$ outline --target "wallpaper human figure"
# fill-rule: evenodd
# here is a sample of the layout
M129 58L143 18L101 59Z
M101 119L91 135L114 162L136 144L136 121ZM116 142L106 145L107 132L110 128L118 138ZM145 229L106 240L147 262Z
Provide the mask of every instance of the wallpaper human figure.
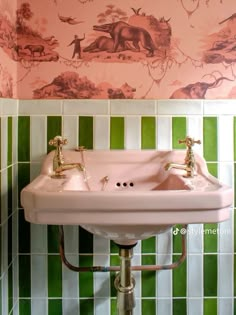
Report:
M7 68L16 69L13 77L11 97L22 98L117 98L121 99L130 98L162 99L175 98L236 98L236 17L234 0L210 0L206 1L178 0L147 0L138 6L135 0L123 0L118 3L111 0L87 1L82 0L54 1L18 0L17 5L10 3L6 6L2 4L0 16L0 56ZM77 34L70 43L71 34Z
M77 56L78 57L76 58L81 59L81 40L82 42L85 38L85 33L83 37L84 38L79 38L78 35L74 35L74 39L68 46L74 45L74 49L72 57L72 60L75 56L76 54Z

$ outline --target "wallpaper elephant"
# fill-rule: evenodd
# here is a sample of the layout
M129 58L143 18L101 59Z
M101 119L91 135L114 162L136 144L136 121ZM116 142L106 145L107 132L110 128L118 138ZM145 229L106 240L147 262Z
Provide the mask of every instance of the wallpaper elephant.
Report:
M234 0L147 0L143 1L129 0L114 1L110 0L18 0L12 3L8 0L0 0L0 97L6 97L24 99L166 99L199 99L236 98L236 16Z

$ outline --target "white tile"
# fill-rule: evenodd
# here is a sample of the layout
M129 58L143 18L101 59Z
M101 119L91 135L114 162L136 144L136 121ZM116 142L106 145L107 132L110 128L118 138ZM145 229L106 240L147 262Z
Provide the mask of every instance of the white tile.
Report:
M130 116L126 116L125 119L125 149L141 149L141 121L140 117Z
M104 299L97 299L95 296L94 303L94 314L110 314L110 298Z
M105 273L97 272L99 273L94 273L94 293L96 297L102 297L100 298L109 297L110 295L110 273L108 272L103 272ZM110 266L109 255L101 255L95 254L93 257L93 265L96 266Z
M65 253L68 254L78 254L79 243L78 238L79 234L78 230L78 226L64 226L64 230L65 246Z
M44 116L31 116L30 119L30 151L31 161L40 161L44 158L47 151L46 140L47 134L47 126L46 117Z
M72 149L78 146L78 117L76 116L64 116L63 119L63 129L62 134L63 138L67 139L68 140L68 144L63 147L65 149Z
M94 116L93 136L94 148L95 149L109 149L110 145L110 120L108 116Z
M41 167L41 163L37 162L31 162L30 165L30 181L31 181L37 177L40 173Z
M75 315L79 314L79 304L77 299L63 299L62 302L63 315L72 315L76 314Z
M66 115L101 115L108 114L108 101L106 100L64 100L63 103L63 114Z
M110 103L110 114L113 115L155 115L155 101L153 100L130 100L124 99L126 100L111 100Z
M142 296L142 275L141 271L134 271L132 273L135 279L135 297L137 298L141 298ZM142 265L141 246L141 240L134 248L134 254L132 260L132 265L135 266L140 266ZM136 309L138 315L138 310L141 310L141 300L139 300L140 304L136 303L137 305L136 304L137 309L135 308Z
M13 315L19 315L19 301L17 301L16 305L14 307L13 311ZM46 312L45 315L47 315Z
M202 100L158 100L157 103L157 114L160 115L201 115L203 111Z
M187 299L187 315L202 315L204 314L203 307L203 300L202 298L199 298L195 299Z
M218 117L218 160L221 161L233 161L234 153L234 138L233 121L233 117L231 116L227 116L223 115Z
M8 128L7 117L2 117L1 120L1 155L1 169L3 169L7 167L7 157L8 139Z
M47 278L48 280L47 271L47 255L40 255L32 254L31 257L31 298L46 298L48 295L48 289Z
M233 254L221 254L219 255L218 256L218 265L217 284L218 284L217 293L218 297L233 297L234 295L234 265Z
M2 108L2 110L1 115L12 116L16 116L18 113L18 100L14 99L11 99L1 98L0 101Z
M168 150L172 148L172 119L169 117L157 117L157 135L156 139L157 139L156 147L160 150Z
M13 196L13 211L16 210L17 212L18 206L18 164L14 164L13 167L12 177L13 187L13 192L12 190Z
M221 315L234 315L234 299L232 298L227 298L229 299L223 298L218 298L217 301L218 306L217 304L218 313L216 314Z
M156 238L157 238L157 250L156 250L158 254L172 254L172 243L173 233L171 228L170 230L165 232L165 233L158 234ZM160 256L160 259L163 259L163 257L161 258Z
M231 187L233 187L234 177L234 167L233 163L219 163L218 166L218 177L221 182Z
M110 250L110 242L109 240L97 235L94 235L93 238L93 250L94 254L109 254Z
M8 275L9 274L5 273L2 279L2 300L0 306L1 308L2 306L2 314L8 314Z
M236 111L235 100L228 100L224 99L226 100L204 100L203 102L204 110L204 115L235 115L236 113Z
M70 270L64 265L63 264L62 273L62 284L63 288L62 293L62 298L65 299L72 298L76 298L76 300L79 296L79 291L78 293L79 288L78 281L79 274L77 273L75 273ZM67 255L67 260L73 265L78 266L78 255ZM74 313L77 314L77 312Z
M187 259L187 296L188 298L199 297L199 298L203 296L203 255L194 255L188 254Z
M45 299L33 298L32 296L31 301L31 309L34 315L47 315L48 313L48 303L47 299Z
M193 148L194 152L196 152L202 156L203 154L203 146L202 142L203 138L203 118L198 116L190 116L188 117L187 118L187 136L191 136L190 137L195 139L196 140L200 140L201 142L201 144L195 144Z
M169 298L172 299L172 270L161 270L156 273L156 291L157 299L165 298ZM156 256L158 257L157 264L160 265L168 265L172 263L172 256L171 254L161 255L163 254Z
M233 234L234 236L233 221L233 209L231 212L230 219L225 221L218 224L218 231L217 229L218 235L218 253L232 253L234 250L234 243L233 238L234 240Z
M171 315L173 314L173 304L172 306L173 301L170 297L169 299L158 299L158 303L157 301L156 306L157 309L156 314Z
M188 225L187 234L187 252L190 253L203 253L203 242L204 228L203 224L190 224Z
M31 243L31 253L47 253L47 226L45 225L35 224L31 224L30 235L31 235L30 239Z
M48 100L44 99L42 100L19 100L19 115L61 115L62 113L62 100Z

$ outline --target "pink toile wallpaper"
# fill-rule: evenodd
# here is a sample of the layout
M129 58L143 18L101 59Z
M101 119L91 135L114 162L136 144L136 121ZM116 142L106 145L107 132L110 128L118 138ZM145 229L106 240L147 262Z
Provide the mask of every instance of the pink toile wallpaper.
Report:
M118 1L107 0L0 0L0 96L27 99L140 99L201 99L236 98L236 11L235 0L122 0Z

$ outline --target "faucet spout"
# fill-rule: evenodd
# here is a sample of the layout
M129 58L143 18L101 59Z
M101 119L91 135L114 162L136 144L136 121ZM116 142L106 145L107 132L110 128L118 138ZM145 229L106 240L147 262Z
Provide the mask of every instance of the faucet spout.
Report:
M55 174L51 176L54 178L63 178L66 176L63 173L64 171L73 169L77 168L78 170L83 172L84 170L85 172L85 168L83 164L79 163L69 163L65 164L62 164L56 168L54 170Z
M188 167L184 164L180 164L169 162L171 163L167 163L164 167L165 170L167 171L172 169L173 168L177 169L186 170L186 167Z

